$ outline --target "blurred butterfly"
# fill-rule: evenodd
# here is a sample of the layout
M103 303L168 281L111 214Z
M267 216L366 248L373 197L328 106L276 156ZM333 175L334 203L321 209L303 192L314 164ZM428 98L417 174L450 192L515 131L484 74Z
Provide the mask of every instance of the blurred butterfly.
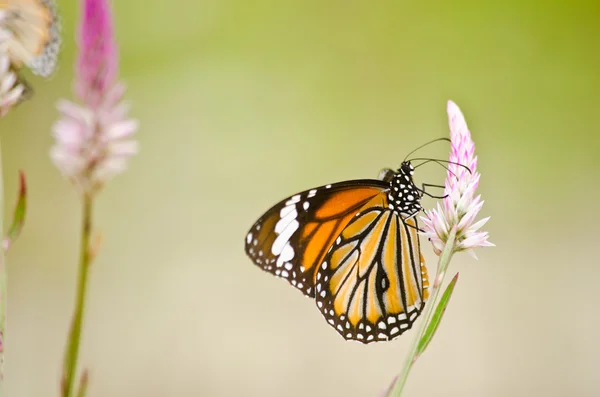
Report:
M417 187L413 180L414 168L410 161L404 161L397 170L386 169L380 175L380 179L352 180L319 187L299 193L283 200L271 208L252 226L245 239L245 251L257 266L278 277L285 279L305 295L314 299L318 308L327 321L343 338L364 343L392 340L410 328L422 311L429 294L427 271L421 252L416 215L422 209L420 201L425 191Z
M60 26L53 0L0 0L0 29L3 41L3 48L8 54L12 70L18 71L25 66L35 74L44 77L49 77L56 68L61 41L60 36ZM27 94L32 95L31 88L20 75L19 80L26 88Z

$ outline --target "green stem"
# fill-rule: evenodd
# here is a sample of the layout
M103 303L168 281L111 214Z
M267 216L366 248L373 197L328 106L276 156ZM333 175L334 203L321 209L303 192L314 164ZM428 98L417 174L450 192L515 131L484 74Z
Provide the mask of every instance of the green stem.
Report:
M77 364L79 353L85 301L90 260L90 241L92 225L92 199L90 195L86 194L83 199L83 210L82 229L80 247L79 276L77 287L76 301L70 333L65 352L64 370L62 392L62 397L71 397L74 392L74 383L76 376Z
M406 382L412 366L418 357L417 355L419 343L423 336L434 312L436 301L444 279L445 274L451 259L454 252L454 246L456 235L456 228L453 228L450 232L444 248L439 258L435 280L431 290L428 304L425 309L410 350L405 362L402 372L395 382L388 397L400 397L404 386Z
M3 174L1 152L1 147L0 150L0 344L0 397L4 396L4 376L4 352L6 332L5 333L7 302L7 276L5 255L4 248L4 231L3 226L4 222L4 209Z

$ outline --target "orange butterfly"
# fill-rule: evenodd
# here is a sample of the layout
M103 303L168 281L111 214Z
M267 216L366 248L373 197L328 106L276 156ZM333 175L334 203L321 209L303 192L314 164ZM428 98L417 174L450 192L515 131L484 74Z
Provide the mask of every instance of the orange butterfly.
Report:
M427 272L420 248L416 215L421 209L420 200L425 192L417 187L413 180L414 169L410 161L404 161L397 171L387 170L379 180L353 180L319 187L296 194L273 206L254 224L246 236L245 251L257 266L276 276L285 279L305 295L315 299L317 306L329 324L346 339L367 343L394 339L410 328L423 309L428 296Z

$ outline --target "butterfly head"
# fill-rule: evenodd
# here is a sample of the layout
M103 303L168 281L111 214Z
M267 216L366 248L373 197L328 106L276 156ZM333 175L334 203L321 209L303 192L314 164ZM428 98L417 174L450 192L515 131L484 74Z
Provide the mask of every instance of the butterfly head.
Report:
M420 204L420 200L422 196L421 190L415 185L413 178L414 168L409 161L404 161L393 177L390 182L390 190L388 194L389 205L391 209L404 215L411 216L419 212L422 208Z

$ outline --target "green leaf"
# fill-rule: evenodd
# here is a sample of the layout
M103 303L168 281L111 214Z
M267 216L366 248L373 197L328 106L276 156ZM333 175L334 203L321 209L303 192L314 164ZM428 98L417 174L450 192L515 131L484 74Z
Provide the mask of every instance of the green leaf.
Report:
M18 237L23 227L25 221L26 207L27 202L26 197L27 192L25 174L21 171L19 171L20 177L20 186L19 191L18 200L13 213L13 220L8 232L6 238L4 242L4 250L7 250L10 246Z
M451 296L457 281L459 273L457 273L448 285L441 298L430 321L424 334L419 342L415 359L423 353L429 344L438 328Z

